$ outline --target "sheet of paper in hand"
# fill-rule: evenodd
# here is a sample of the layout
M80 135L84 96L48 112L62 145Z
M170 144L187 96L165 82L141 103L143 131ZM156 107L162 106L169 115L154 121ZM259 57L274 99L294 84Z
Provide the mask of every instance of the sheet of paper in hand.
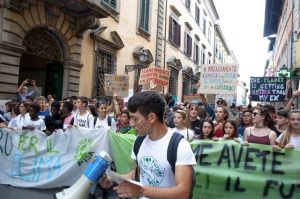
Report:
M111 181L115 182L115 183L119 184L125 181L139 186L143 187L143 184L141 183L128 178L113 171L109 170L106 171L107 178Z

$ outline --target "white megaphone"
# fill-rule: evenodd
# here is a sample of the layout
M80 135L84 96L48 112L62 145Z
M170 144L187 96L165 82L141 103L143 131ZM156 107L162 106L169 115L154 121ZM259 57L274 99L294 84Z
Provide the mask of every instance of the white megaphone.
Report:
M55 197L57 199L82 199L87 198L88 195L91 190L92 186L98 182L98 181L103 175L109 166L112 161L112 160L109 154L108 154L104 151L102 151L99 156L96 156L93 162L89 164L87 168L84 172L84 173L76 183L69 188L62 191L56 194Z

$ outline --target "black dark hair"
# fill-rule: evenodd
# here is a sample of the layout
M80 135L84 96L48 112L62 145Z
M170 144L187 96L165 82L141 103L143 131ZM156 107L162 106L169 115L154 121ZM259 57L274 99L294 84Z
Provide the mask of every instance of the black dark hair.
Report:
M40 108L39 104L35 103L31 104L30 103L29 108L30 108L34 109L37 114L40 110Z
M129 110L127 109L123 109L121 112L121 114L125 114L129 117L128 118L130 117Z
M83 105L84 103L86 108L88 105L88 98L84 96L80 96L76 99L79 100L80 100Z
M20 113L19 108L19 104L15 104L12 109L12 113L13 111L15 115L19 115Z
M88 107L90 111L91 114L95 117L99 116L98 115L97 113L96 106L94 105L88 105Z
M279 110L277 113L278 116L282 116L283 117L288 118L288 114L289 112L285 110Z
M265 104L267 105L262 106L267 109L269 113L273 114L276 113L276 109L271 105L269 104Z
M56 101L55 101L51 103L51 107L53 107L57 109L58 110L60 110L60 105L61 107L60 102Z
M108 101L104 99L97 101L96 106L98 109L100 106L101 105L109 105L109 101Z
M63 103L63 107L67 109L69 112L72 112L74 107L73 103L70 101L66 101Z
M146 92L141 92L136 94L129 99L128 103L128 107L129 111L134 113L138 111L146 118L150 112L155 114L160 122L164 122L164 121L165 101L163 97L158 93L154 91L144 91Z

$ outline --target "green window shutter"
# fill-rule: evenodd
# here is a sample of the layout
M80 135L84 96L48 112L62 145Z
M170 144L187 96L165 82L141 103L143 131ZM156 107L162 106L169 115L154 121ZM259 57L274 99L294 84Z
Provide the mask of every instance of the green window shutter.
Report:
M114 10L118 9L117 8L117 1L119 0L102 0L102 4L103 3L108 6Z
M140 20L139 27L143 30L147 32L149 31L149 12L150 4L150 0L141 0L140 9Z

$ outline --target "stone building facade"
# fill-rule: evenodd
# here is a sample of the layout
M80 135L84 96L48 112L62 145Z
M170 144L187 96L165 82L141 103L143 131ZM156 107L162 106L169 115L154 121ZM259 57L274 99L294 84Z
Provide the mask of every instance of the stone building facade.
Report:
M36 79L39 92L43 95L49 92L56 94L58 98L74 95L78 95L80 78L80 72L83 66L81 62L81 56L83 33L88 29L95 29L99 27L98 19L106 17L109 15L104 6L100 2L85 0L80 1L72 0L55 0L51 1L41 0L0 0L0 25L1 29L0 36L0 99L15 99L17 87L24 79Z

